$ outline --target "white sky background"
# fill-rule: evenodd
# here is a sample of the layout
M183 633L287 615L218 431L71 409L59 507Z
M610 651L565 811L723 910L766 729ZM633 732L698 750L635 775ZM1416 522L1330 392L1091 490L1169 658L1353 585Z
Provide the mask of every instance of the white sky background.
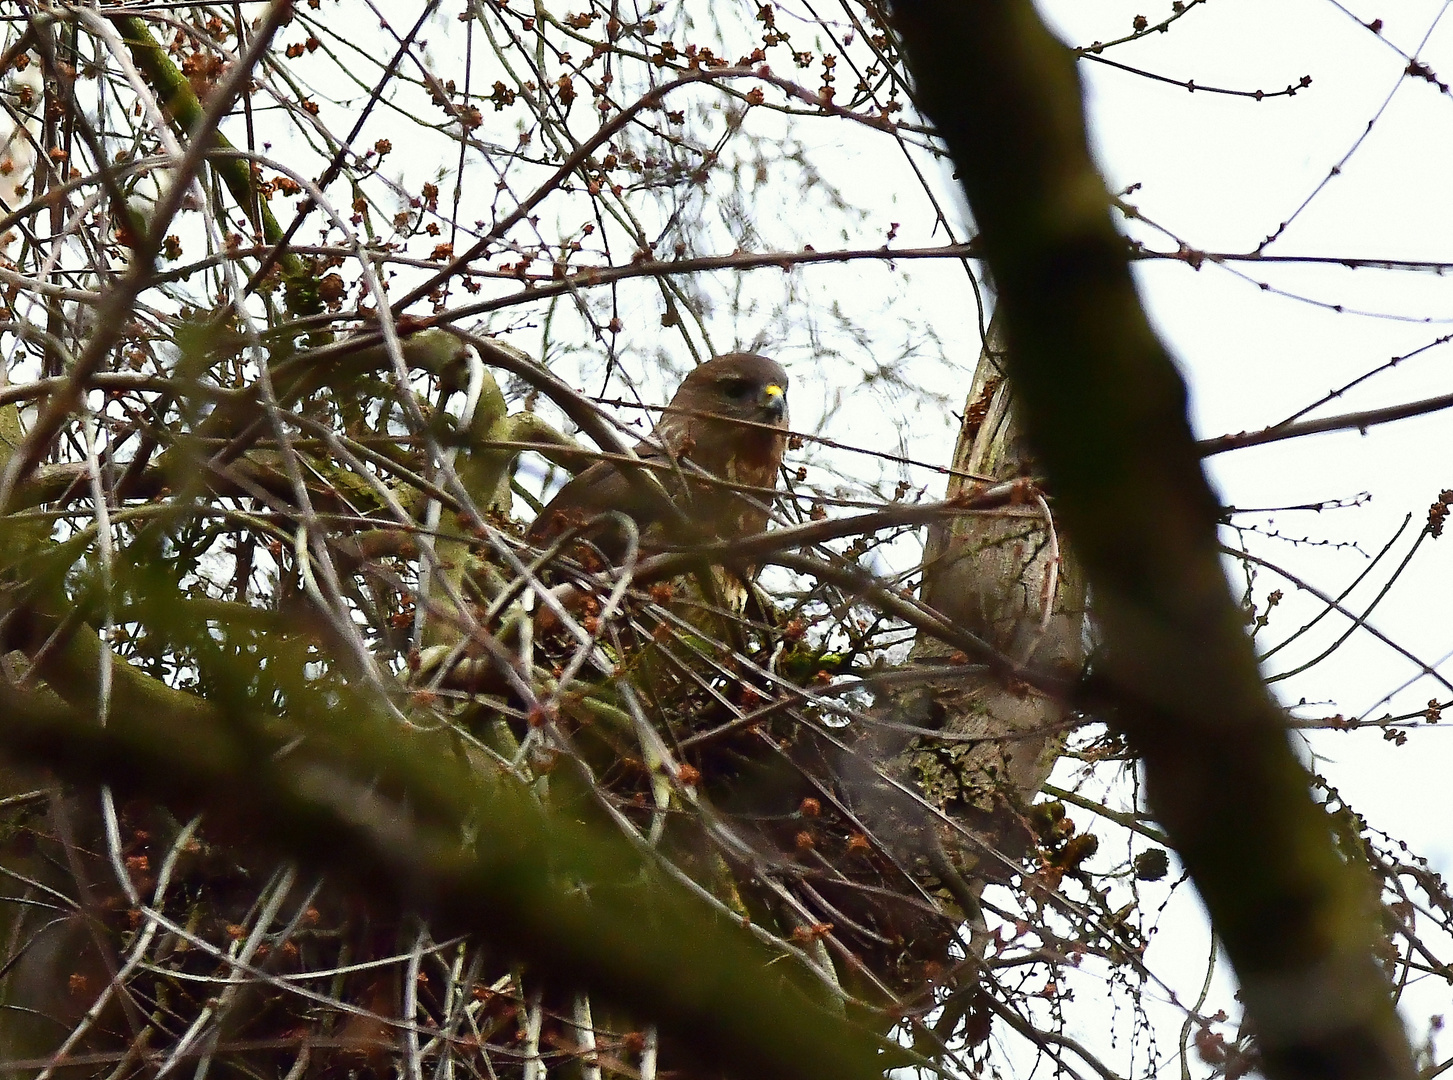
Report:
M1309 73L1314 83L1295 97L1259 102L1189 92L1083 62L1098 153L1113 187L1143 184L1128 200L1196 249L1248 252L1305 200L1356 141L1392 90L1389 106L1353 157L1266 254L1453 260L1453 99L1425 82L1401 77L1407 61L1326 0L1292 0L1274 5L1213 0L1161 35L1110 53L1122 62L1204 85L1275 90ZM1240 265L1234 275L1207 263L1199 272L1177 263L1145 263L1138 270L1147 306L1190 381L1196 430L1205 436L1274 424L1336 386L1453 330L1453 278L1405 271ZM1368 506L1316 515L1278 514L1283 534L1358 541L1365 552L1376 552L1410 511L1417 529L1437 491L1453 485L1453 411L1355 433L1334 434L1217 456L1209 465L1225 501L1235 506L1274 506L1372 493ZM1316 749L1355 767L1334 770L1355 806L1398 835L1418 834L1420 849L1448 868L1453 842L1446 827L1453 805L1445 740L1430 731L1401 751L1373 733L1324 737ZM1443 541L1426 545L1370 621L1428 661L1442 660L1453 645L1442 601L1453 596L1453 553ZM1284 700L1329 699L1348 714L1385 711L1380 700L1413 673L1413 667L1365 634L1355 634L1338 658L1281 691ZM1453 352L1444 345L1379 376L1312 415L1360 410L1450 392ZM1085 42L1124 33L1137 5L1064 1L1043 6L1066 40ZM1272 545L1258 548L1330 592L1365 565L1361 553ZM1365 18L1387 15L1383 36L1411 55L1446 5L1402 2L1390 13L1366 4ZM1419 55L1436 72L1453 73L1453 18L1445 18ZM1425 679L1396 703L1411 708L1449 695ZM1376 314L1343 313L1262 291L1248 277L1313 300ZM1294 627L1281 609L1273 614L1272 631ZM1165 250L1166 240L1140 228L1147 245ZM1368 585L1379 589L1387 577L1374 573ZM1366 586L1348 604L1372 598Z

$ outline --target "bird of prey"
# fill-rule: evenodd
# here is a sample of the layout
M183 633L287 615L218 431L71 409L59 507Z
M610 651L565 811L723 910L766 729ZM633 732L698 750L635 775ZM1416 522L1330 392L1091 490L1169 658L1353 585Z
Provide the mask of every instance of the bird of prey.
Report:
M767 357L749 353L728 353L701 364L685 378L649 438L633 449L659 481L680 513L675 513L643 478L626 475L633 465L598 460L565 484L535 519L526 537L534 543L546 541L609 510L624 513L637 523L644 547L735 539L761 532L768 521L769 490L775 488L786 442L788 377L782 366ZM620 530L607 527L592 539L608 558L618 558L625 550Z

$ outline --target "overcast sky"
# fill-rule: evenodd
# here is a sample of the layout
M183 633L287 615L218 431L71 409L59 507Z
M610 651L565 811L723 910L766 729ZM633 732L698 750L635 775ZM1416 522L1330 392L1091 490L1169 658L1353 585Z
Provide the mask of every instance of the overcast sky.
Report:
M1106 52L1111 59L1174 79L1241 90L1279 90L1309 74L1312 84L1294 97L1256 101L1187 90L1082 61L1097 149L1112 186L1142 185L1127 200L1189 245L1205 251L1250 252L1292 218L1266 255L1453 260L1453 97L1427 82L1404 75L1411 56L1445 79L1453 76L1453 22L1441 1L1355 6L1351 15L1329 0L1209 0L1161 34ZM1142 264L1139 276L1150 312L1190 379L1196 427L1203 436L1274 424L1369 370L1453 332L1453 274L1241 263L1228 269L1171 262ZM1357 433L1327 435L1216 457L1210 466L1228 504L1271 507L1371 493L1373 502L1355 510L1277 516L1284 534L1360 543L1363 552L1377 552L1408 512L1414 515L1409 541L1439 490L1453 486L1453 411ZM1317 746L1358 760L1356 801L1378 803L1374 817L1393 830L1418 828L1446 868L1453 841L1441 825L1453 807L1446 739L1431 731L1416 740L1418 753L1393 750L1376 734L1332 737ZM1373 623L1421 658L1437 662L1453 649L1453 634L1439 598L1453 598L1453 550L1445 541L1428 543L1373 615ZM1322 665L1282 691L1284 700L1331 699L1345 712L1381 711L1381 700L1416 670L1367 634L1355 634L1335 664ZM1330 415L1451 392L1453 346L1441 344L1401 364L1309 415ZM1042 7L1065 40L1078 45L1124 35L1138 13L1156 23L1170 11L1131 3L1063 0ZM1334 593L1366 564L1361 552L1269 544L1259 548ZM1399 699L1405 706L1451 695L1426 678ZM1160 251L1176 245L1142 224L1128 231ZM1387 579L1376 571L1348 603L1368 599ZM1269 638L1294 626L1282 609L1275 614ZM1361 24L1383 18L1380 35Z

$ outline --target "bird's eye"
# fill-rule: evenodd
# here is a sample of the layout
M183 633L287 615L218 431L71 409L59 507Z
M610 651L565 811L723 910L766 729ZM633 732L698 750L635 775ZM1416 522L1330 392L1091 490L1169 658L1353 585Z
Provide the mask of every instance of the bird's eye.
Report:
M753 391L753 385L749 380L738 378L727 378L719 381L718 385L723 393L728 397L734 399L743 399L751 395Z

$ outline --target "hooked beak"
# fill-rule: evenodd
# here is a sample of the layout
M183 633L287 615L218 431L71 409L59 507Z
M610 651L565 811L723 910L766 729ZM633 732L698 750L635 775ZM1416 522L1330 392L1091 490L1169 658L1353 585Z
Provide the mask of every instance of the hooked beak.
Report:
M778 420L785 416L787 411L786 393L782 387L776 384L769 384L763 388L760 405L774 420Z

